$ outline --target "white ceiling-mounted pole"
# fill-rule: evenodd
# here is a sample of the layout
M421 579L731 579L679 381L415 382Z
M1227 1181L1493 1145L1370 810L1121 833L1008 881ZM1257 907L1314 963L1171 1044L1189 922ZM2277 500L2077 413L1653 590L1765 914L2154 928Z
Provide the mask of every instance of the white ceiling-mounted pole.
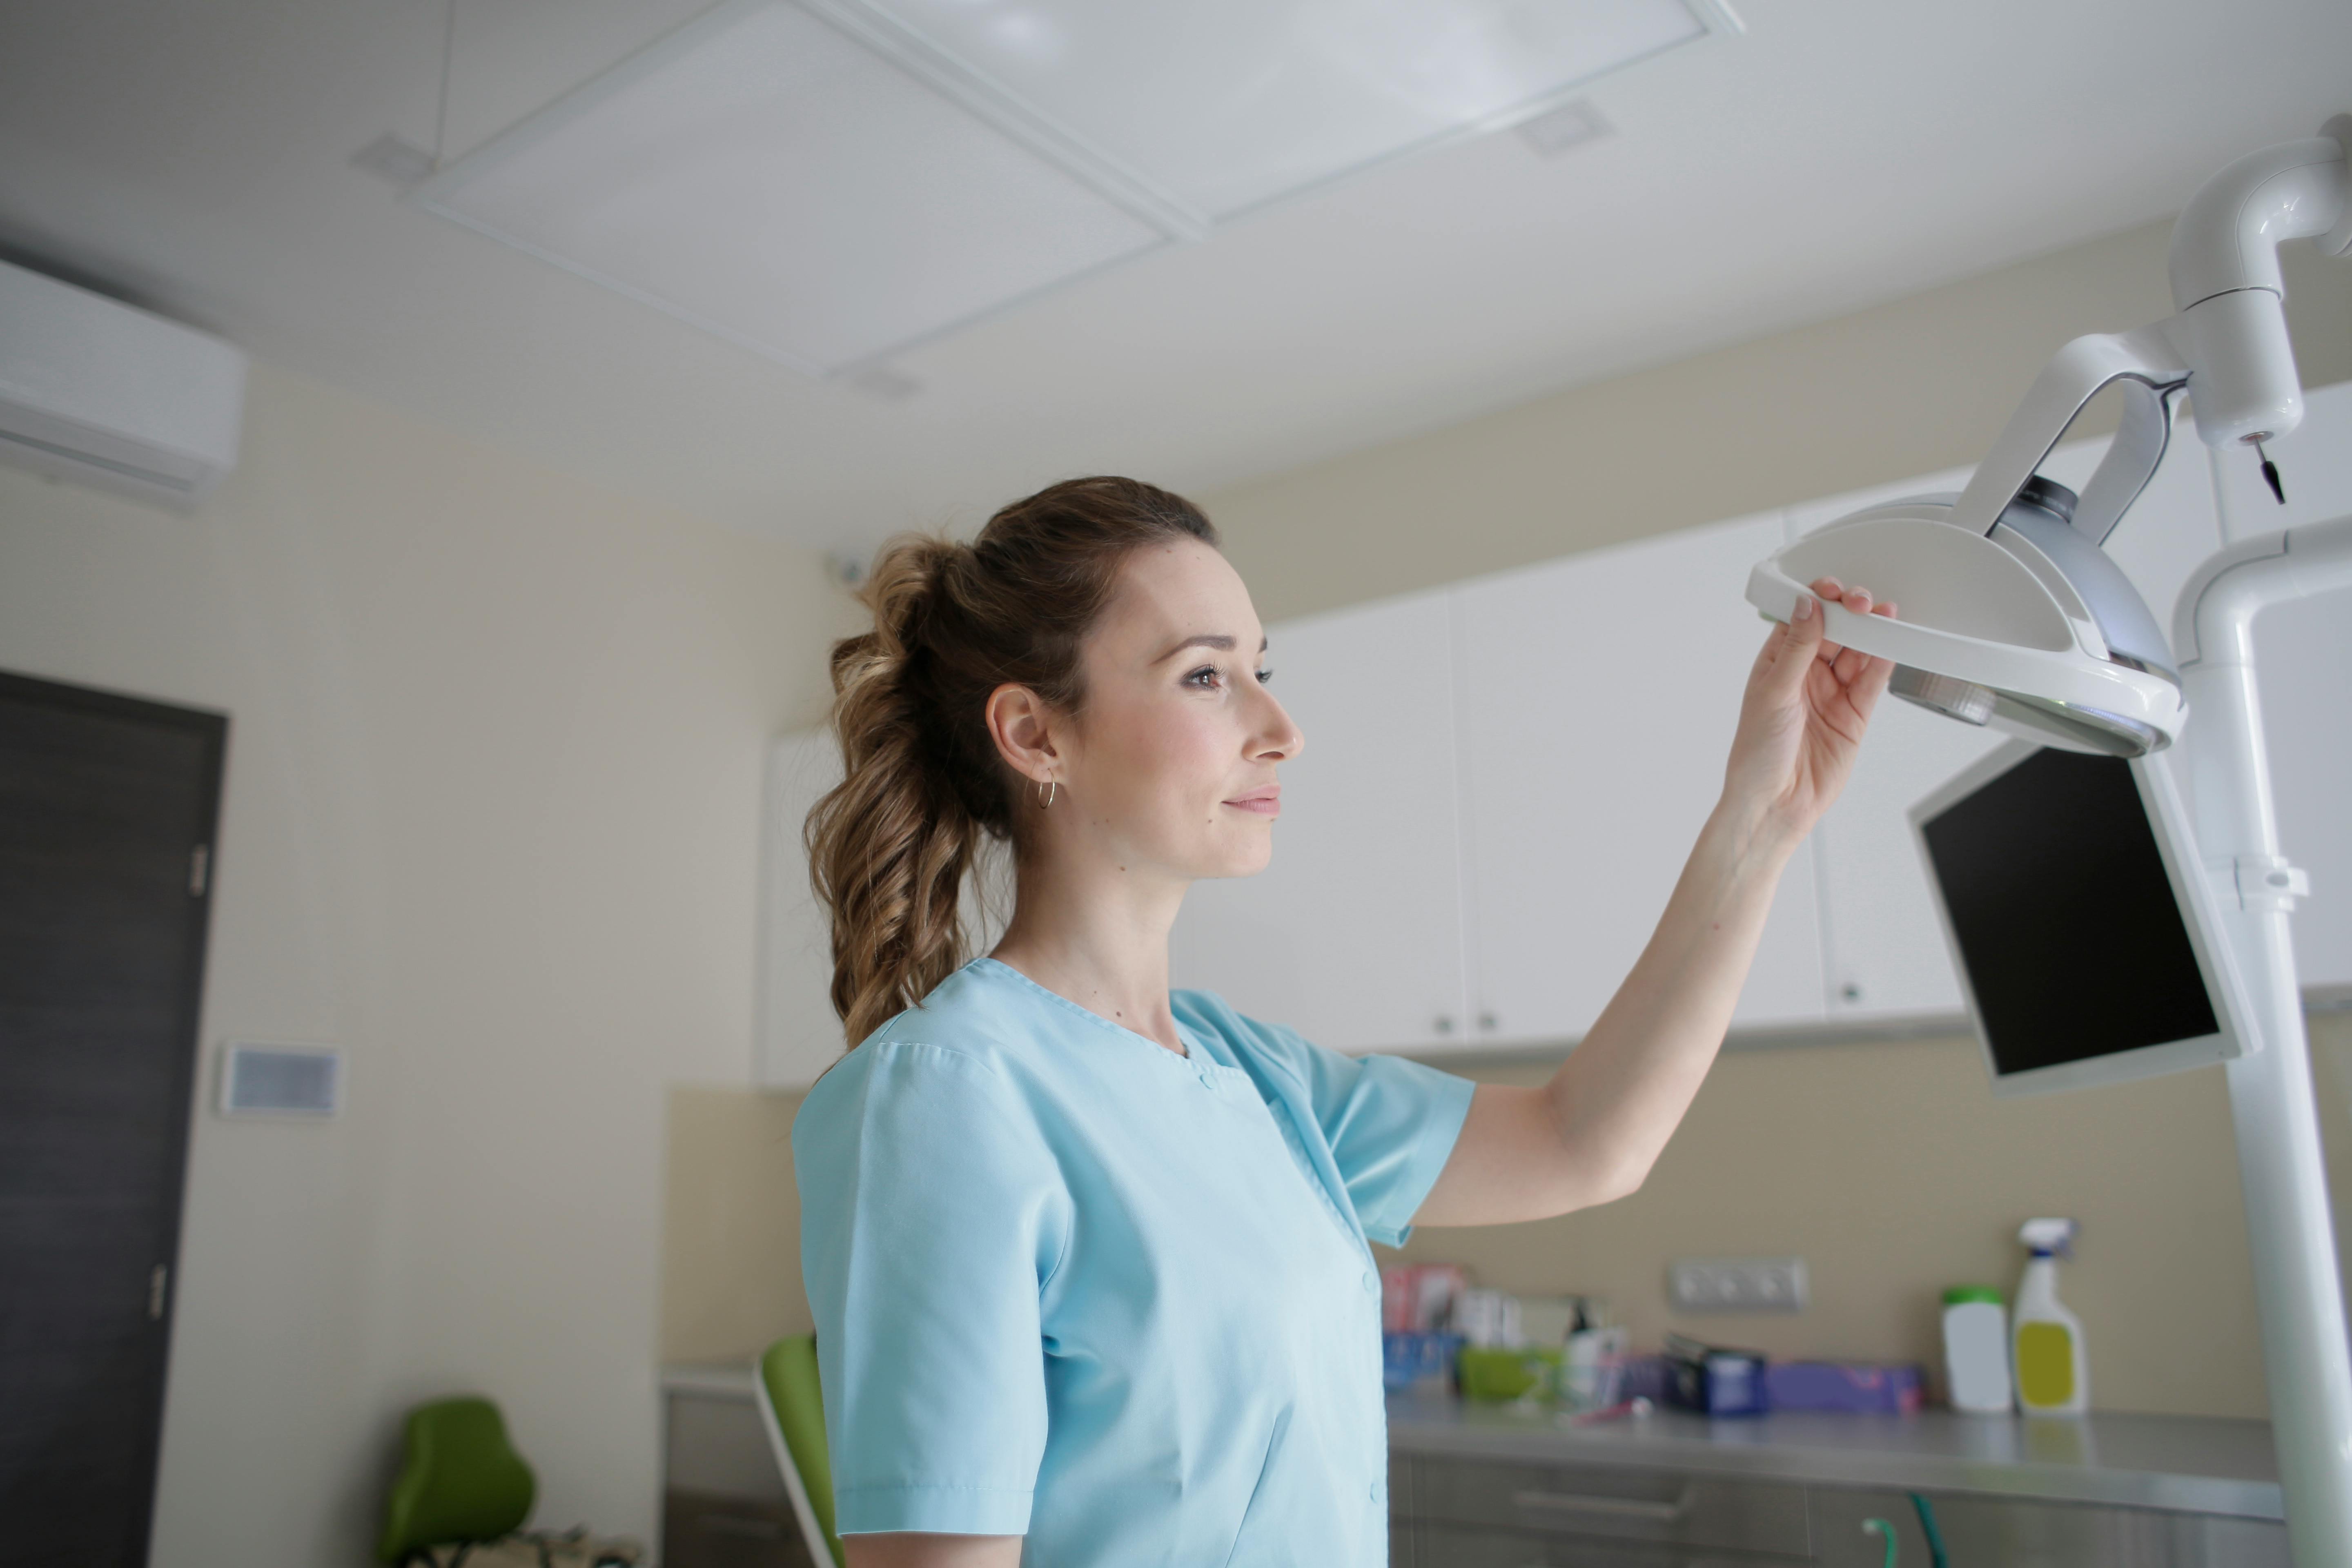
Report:
M2192 788L2200 848L2221 894L2221 918L2257 1018L2263 1048L2226 1065L2256 1290L2270 1405L2294 1561L2302 1568L2352 1564L2352 1363L2305 1023L2288 920L2305 879L2281 856L2257 689L2251 624L2269 604L2352 587L2352 517L2247 541L2211 558L2184 589L2176 612L2175 642L2193 720L2180 742Z
M2352 590L2352 518L2245 541L2209 560L2184 589L2175 612L2174 647L2193 720L2183 734L2202 855L2235 892L2221 913L2258 1020L2264 1048L2226 1066L2247 1218L2272 1417L2293 1555L2300 1568L2352 1564L2352 1361L2289 917L2305 880L2280 853L2251 628L2265 605L2310 595ZM2352 251L2352 116L2336 116L2316 139L2269 148L2240 159L2205 184L2177 222L2170 252L2174 339L2194 369L2189 384L2201 437L2217 448L2260 444L2288 433L2303 417L2301 389L2284 316L2278 244L2309 236L2330 256Z

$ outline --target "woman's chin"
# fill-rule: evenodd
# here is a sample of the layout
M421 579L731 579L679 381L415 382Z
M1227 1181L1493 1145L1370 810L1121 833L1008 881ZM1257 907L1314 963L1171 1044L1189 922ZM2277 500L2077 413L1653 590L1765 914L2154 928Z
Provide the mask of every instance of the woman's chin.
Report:
M1255 836L1255 842L1223 844L1215 847L1212 853L1202 858L1201 868L1194 873L1197 879L1222 879L1253 876L1265 869L1272 858L1271 834L1262 833Z

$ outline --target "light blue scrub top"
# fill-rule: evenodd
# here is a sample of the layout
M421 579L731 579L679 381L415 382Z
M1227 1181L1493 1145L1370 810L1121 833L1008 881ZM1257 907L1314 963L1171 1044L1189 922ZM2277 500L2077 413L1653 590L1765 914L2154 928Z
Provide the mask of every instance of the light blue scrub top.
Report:
M1052 1566L1251 1564L1381 1568L1388 1563L1379 1271L1366 1237L1397 1245L1453 1149L1475 1088L1468 1080L1394 1058L1350 1058L1237 1014L1212 994L1177 991L1171 999L1187 1058L1077 1006L990 958L971 963L847 1055L814 1087L793 1123L805 1282L814 1314L839 1531L1024 1534L1024 1562Z

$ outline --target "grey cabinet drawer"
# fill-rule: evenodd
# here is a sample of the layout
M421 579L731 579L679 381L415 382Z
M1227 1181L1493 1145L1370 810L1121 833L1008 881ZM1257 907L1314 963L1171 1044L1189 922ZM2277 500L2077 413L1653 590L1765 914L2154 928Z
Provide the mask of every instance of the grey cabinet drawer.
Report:
M1415 1568L1762 1568L1809 1562L1806 1558L1718 1552L1711 1548L1510 1531L1483 1531L1424 1523L1412 1531L1411 1561Z
M2285 1531L2281 1523L2219 1516L1990 1497L1929 1494L1939 1530L1954 1563L2001 1563L2006 1568L2290 1568ZM1815 1488L1811 1494L1819 1561L1827 1568L1879 1568L1885 1549L1876 1536L1863 1533L1863 1520L1878 1517L1895 1526L1902 1563L1927 1562L1928 1547L1908 1493L1857 1489Z
M1413 1465L1413 1516L1428 1522L1682 1546L1703 1546L1804 1558L1811 1552L1805 1489L1798 1485L1600 1467L1533 1466L1473 1459L1421 1456Z
M1411 1515L1412 1474L1412 1461L1408 1456L1391 1449L1388 1467L1389 1558L1390 1568L1419 1568Z
M768 1504L735 1497L670 1489L665 1495L661 1562L665 1568L814 1568L789 1505Z
M674 1393L667 1397L665 1447L666 1486L694 1492L783 1504L787 1495L758 1409L751 1399Z

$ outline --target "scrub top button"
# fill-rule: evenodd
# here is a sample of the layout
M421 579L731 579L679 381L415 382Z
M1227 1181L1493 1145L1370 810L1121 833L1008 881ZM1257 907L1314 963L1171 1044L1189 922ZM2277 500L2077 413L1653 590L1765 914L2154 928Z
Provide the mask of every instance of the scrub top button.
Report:
M1361 1276L1361 1284L1366 1293L1376 1295L1380 1292L1380 1282L1376 1274L1367 1271Z

